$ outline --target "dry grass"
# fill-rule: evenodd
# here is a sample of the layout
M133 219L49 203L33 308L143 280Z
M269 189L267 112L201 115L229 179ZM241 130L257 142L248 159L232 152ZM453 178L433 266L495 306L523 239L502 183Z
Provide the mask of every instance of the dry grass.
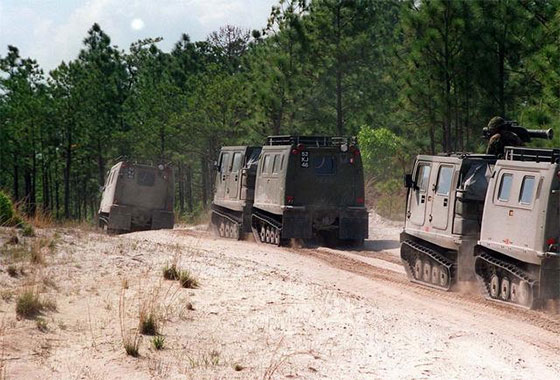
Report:
M34 289L25 289L18 297L16 303L16 313L18 317L29 318L33 318L42 312L45 308L39 296L38 292Z
M139 348L141 340L141 336L135 331L127 331L125 321L126 313L125 294L125 290L123 287L119 300L119 317L121 337L122 344L125 351L127 355L134 357L139 357Z
M165 343L165 337L160 335L157 335L152 338L152 343L154 347L156 350L160 350L164 349Z
M181 270L179 277L179 281L182 287L192 289L198 288L199 287L199 283L196 277L195 277L187 270L183 270L182 272Z
M172 265L166 264L166 265L163 269L163 275L164 279L169 280L178 280L179 278L179 272L175 263L171 264Z

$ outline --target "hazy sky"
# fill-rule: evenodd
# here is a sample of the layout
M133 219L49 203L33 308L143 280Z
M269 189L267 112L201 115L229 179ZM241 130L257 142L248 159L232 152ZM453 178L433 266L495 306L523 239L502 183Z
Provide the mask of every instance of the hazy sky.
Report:
M266 23L272 5L276 4L279 0L37 0L0 0L0 56L6 55L8 44L18 46L21 56L35 58L46 71L55 67L63 60L67 61L77 57L82 41L91 25L96 21L111 38L112 43L127 49L131 42L148 37L164 37L159 47L168 51L184 32L189 34L192 40L204 40L208 34L223 25L228 24L254 29L262 28Z

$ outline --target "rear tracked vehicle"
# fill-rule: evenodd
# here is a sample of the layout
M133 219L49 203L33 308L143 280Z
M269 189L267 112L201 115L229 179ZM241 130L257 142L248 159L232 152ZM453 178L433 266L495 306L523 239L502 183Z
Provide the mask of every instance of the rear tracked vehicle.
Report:
M100 227L106 228L108 232L118 233L139 230L173 228L174 222L173 206L174 202L174 180L172 168L168 166L162 165L155 167L123 161L116 164L108 172L106 182L104 186L98 215Z
M475 271L487 298L531 308L541 306L551 299L556 300L560 299L560 256L558 244L560 236L560 149L533 149L517 147L506 148L505 159L497 161L487 192L479 242L475 249Z
M354 138L329 137L271 136L263 147L223 147L217 164L216 191L212 208L212 224L221 236L240 239L244 232L252 232L258 242L280 245L291 238L308 239L320 234L330 242L345 242L360 245L367 236L368 226L367 210L364 205L364 185L362 164L359 150Z

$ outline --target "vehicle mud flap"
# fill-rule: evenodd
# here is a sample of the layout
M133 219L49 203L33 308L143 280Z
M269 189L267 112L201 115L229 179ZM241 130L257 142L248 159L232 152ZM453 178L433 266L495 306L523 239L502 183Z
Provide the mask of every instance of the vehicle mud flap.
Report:
M282 239L289 239L293 238L308 239L312 238L312 218L311 214L287 213L287 212L283 215L282 222Z
M366 213L365 217L341 217L339 224L339 239L346 240L359 240L367 238L368 234L368 219Z
M540 284L527 273L515 265L499 259L483 251L476 256L475 263L475 272L481 288L486 298L495 302L503 303L529 309L533 309L539 306L538 292Z
M118 231L116 230L131 231L131 215L128 210L124 207L113 206L110 211L107 226L108 229Z
M157 210L152 213L152 221L151 228L155 230L158 229L173 229L174 223L174 216L173 212L160 210Z
M456 280L456 264L447 257L436 251L419 243L410 240L406 240L401 243L401 259L407 275L410 281L415 283L445 291L449 291Z

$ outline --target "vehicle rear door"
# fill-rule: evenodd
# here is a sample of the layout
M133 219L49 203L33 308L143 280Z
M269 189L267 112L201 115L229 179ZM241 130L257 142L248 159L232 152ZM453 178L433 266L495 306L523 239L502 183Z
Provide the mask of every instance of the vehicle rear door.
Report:
M423 226L426 218L426 205L428 201L428 189L432 166L432 163L427 161L418 161L415 170L414 177L416 186L411 189L409 195L409 206L407 216L411 223L417 226Z
M456 170L453 164L442 163L433 169L438 171L435 180L434 185L431 190L433 195L432 200L431 211L429 219L433 228L444 230L448 229L450 214L452 193L455 190L456 186L454 186L455 181L455 174Z

